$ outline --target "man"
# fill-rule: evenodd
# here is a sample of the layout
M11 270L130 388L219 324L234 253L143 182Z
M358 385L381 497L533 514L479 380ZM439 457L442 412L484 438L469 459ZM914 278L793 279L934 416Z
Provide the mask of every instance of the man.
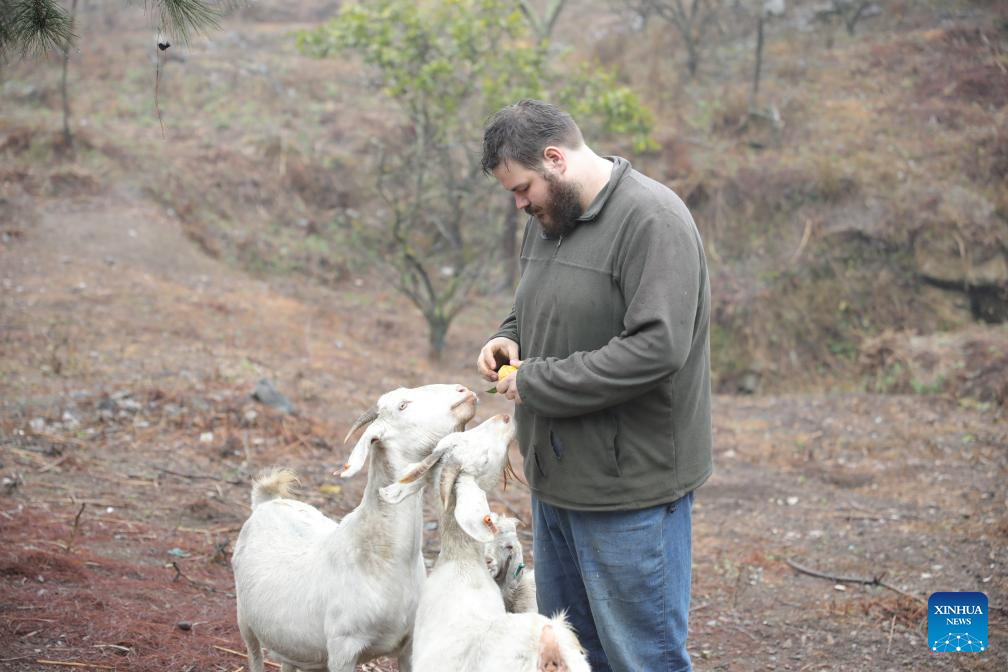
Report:
M598 156L585 143L571 116L542 101L524 100L501 110L490 121L484 135L482 167L514 195L515 205L529 213L521 250L521 274L513 310L478 356L477 369L488 380L497 380L497 391L513 401L525 474L532 493L533 551L539 611L545 614L566 610L595 671L649 672L691 670L686 644L691 580L691 511L694 491L711 473L708 273L700 236L686 206L673 191L636 171L623 158ZM515 374L498 381L497 368L506 362L519 367Z

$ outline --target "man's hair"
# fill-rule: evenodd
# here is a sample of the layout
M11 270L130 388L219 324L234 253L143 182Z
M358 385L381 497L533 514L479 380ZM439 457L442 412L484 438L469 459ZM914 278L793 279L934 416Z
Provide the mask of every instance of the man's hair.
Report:
M543 151L547 146L554 145L569 148L579 148L584 141L580 130L570 115L551 104L536 99L525 99L502 109L491 117L484 133L483 144L482 168L484 173L489 174L503 163L515 162L524 167L538 170L542 168Z

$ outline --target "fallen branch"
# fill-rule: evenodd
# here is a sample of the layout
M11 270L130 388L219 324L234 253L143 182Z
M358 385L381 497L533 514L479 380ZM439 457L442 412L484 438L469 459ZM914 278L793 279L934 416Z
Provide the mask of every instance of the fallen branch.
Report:
M36 437L41 438L51 443L57 444L70 445L83 448L89 445L84 441L71 437L62 436L44 431L39 432L32 432L32 435Z
M813 223L811 219L807 218L805 224L802 236L800 240L799 244L788 260L788 265L794 265L800 258L805 248L811 237L813 228Z
M72 455L68 454L64 454L63 456L52 462L46 464L41 467L37 470L40 474L48 471L58 466L68 459Z
M243 482L224 479L214 476L198 474L191 474L174 471L160 466L155 466L154 468L161 472L180 477L196 480L208 480L227 483L234 485L245 485Z
M110 670L116 670L116 667L96 664L85 663L70 661L57 661L41 659L37 659L35 662L41 665L55 665L86 668Z
M739 626L731 624L727 624L726 627L730 628L748 637L755 642L760 642L760 639L755 636L751 633Z
M184 573L176 562L172 561L169 565L175 569L176 574L171 581L177 582L179 578L184 578L190 585L212 593L218 593L226 595L230 597L234 597L233 593L221 591L212 585L194 580L189 577Z
M224 652L243 657L247 657L247 654L231 649L223 647L216 645L212 645L214 648ZM278 668L282 667L278 664L270 661L264 661L266 665Z
M815 577L829 580L841 583L852 583L864 585L877 586L890 590L919 602L926 604L928 602L924 598L907 592L888 584L883 581L884 574L867 579L859 577L848 577L828 574L807 568L794 561L789 558L785 558L786 563L798 572Z
M70 535L65 545L64 550L65 553L69 553L78 531L81 516L86 508L86 503L82 503L80 508L75 517L72 529L71 530Z
M229 532L237 532L241 530L242 525L230 525L225 527L213 528L193 528L178 526L180 527L173 528L177 531L210 535L221 534Z

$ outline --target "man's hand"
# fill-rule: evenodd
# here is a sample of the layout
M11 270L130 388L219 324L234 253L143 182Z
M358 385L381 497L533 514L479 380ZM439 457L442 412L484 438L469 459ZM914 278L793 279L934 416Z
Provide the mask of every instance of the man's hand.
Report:
M497 393L504 396L508 399L515 402L516 405L522 403L518 390L517 383L518 372L515 372L503 380L499 380L496 387ZM521 361L512 359L511 364L520 368Z
M498 377L496 372L500 365L504 364L513 363L512 360L517 361L519 350L518 343L506 337L497 337L486 343L481 350L477 360L477 369L481 376L488 381L497 381Z

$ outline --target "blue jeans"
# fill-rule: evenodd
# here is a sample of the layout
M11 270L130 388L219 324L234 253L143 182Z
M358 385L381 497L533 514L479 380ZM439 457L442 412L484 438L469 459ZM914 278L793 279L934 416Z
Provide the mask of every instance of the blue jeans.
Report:
M586 652L593 672L676 672L692 670L686 646L691 585L691 516L693 492L675 502L635 511L589 512L558 508L532 497L534 566L538 608L545 616L564 609Z

